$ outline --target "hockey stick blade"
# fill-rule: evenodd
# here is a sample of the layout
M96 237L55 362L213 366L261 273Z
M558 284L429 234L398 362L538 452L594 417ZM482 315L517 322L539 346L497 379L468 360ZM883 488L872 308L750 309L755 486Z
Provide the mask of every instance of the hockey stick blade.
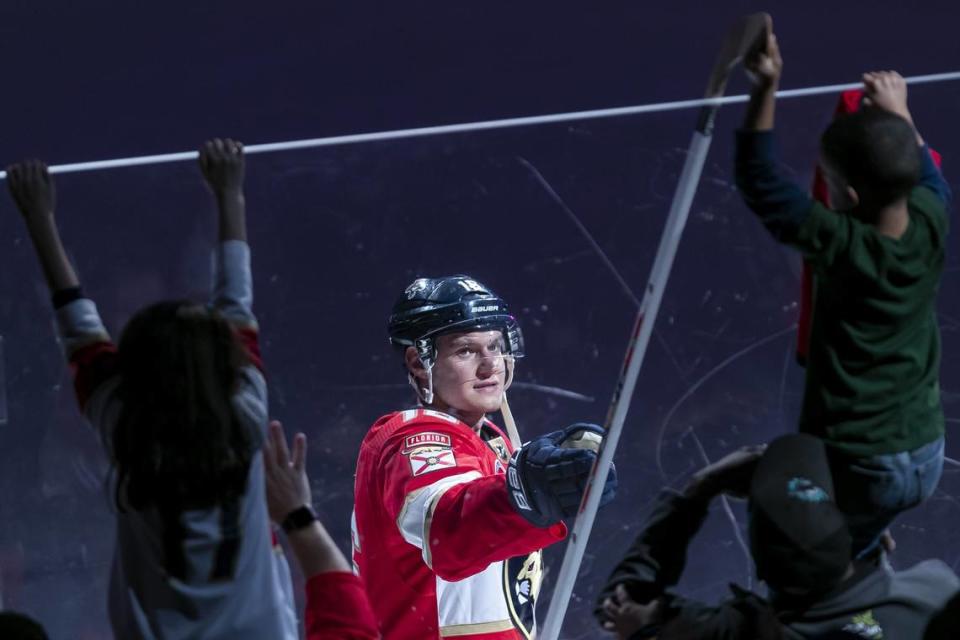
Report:
M723 96L730 73L734 67L738 64L750 53L765 46L767 34L772 30L772 20L769 14L762 12L742 17L727 33L709 79L705 95L706 99Z

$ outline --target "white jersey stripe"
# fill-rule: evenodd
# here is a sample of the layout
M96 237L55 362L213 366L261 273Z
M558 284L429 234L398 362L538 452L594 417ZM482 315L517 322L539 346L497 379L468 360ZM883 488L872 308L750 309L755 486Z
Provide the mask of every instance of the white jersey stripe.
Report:
M422 550L425 563L430 567L429 550L429 545L424 543L425 539L429 540L428 531L428 526L432 509L439 497L451 487L471 481L482 476L479 471L473 470L465 473L445 477L434 483L409 494L403 507L397 519L398 528L404 540Z
M437 600L440 635L443 637L508 630L514 628L503 594L503 581L504 563L500 561L491 564L481 572L457 582L448 582L436 577Z

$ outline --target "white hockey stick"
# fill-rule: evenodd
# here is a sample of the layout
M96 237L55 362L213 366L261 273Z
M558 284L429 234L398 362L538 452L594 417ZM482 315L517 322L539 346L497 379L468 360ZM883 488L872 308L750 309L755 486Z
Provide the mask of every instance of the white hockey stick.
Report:
M599 506L603 486L610 469L639 373L680 240L699 181L712 138L713 122L720 103L702 107L656 255L649 280L627 348L623 369L615 388L606 421L607 432L591 475L579 512L572 529L542 633L538 635L538 640L557 640ZM708 82L705 98L709 100L722 97L731 70L766 34L770 26L770 17L763 12L742 18L727 34Z
M513 382L515 361L512 357L507 357L505 364L507 371L507 379L502 397L501 412L508 437L514 450L520 449L522 443L517 428L515 419L513 415L507 399L506 391Z
M504 393L500 410L502 415L509 439L514 450L519 449L522 444L518 431L515 420L507 400L506 394Z

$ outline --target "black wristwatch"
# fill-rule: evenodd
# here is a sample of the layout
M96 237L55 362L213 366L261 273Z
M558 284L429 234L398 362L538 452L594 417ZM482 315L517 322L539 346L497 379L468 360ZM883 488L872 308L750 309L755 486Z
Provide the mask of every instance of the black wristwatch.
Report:
M306 527L318 519L316 514L312 507L305 505L292 511L286 516L281 524L282 529L288 534Z

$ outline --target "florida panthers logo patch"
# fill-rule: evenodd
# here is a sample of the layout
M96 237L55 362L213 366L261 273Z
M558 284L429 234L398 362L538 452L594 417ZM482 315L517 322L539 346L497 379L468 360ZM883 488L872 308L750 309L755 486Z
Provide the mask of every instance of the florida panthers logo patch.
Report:
M532 638L536 635L535 612L535 604L540 591L542 579L542 551L537 551L527 556L514 557L504 562L504 589L514 626L527 638Z
M505 463L509 460L510 456L507 446L503 438L498 436L487 441L488 446L494 451L501 462Z
M429 280L426 278L419 278L412 283L412 284L408 286L405 292L407 299L412 299L426 290L429 284Z
M875 618L872 610L869 610L854 617L850 623L844 626L842 630L854 637L863 638L867 640L883 640L884 636L883 630Z

